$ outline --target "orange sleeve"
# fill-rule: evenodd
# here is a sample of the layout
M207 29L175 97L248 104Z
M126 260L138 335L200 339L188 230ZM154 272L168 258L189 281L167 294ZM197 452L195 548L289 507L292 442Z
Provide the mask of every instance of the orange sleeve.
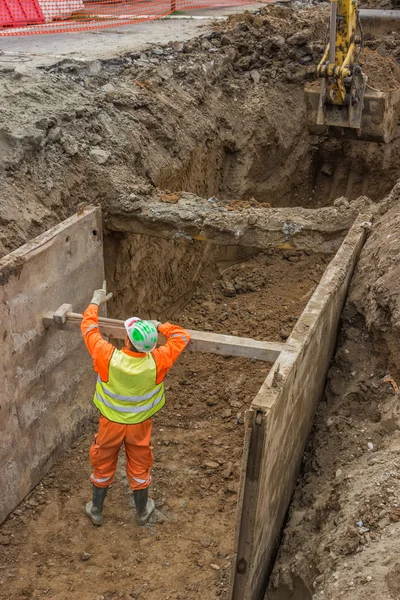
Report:
M83 314L83 319L81 325L81 332L86 345L93 360L94 369L99 375L104 382L108 381L109 375L108 373L110 360L115 348L112 344L103 339L100 333L98 325L98 306L95 304L90 304Z
M165 376L168 371L176 361L181 353L189 343L190 339L189 333L177 325L173 325L167 322L158 327L159 332L163 334L167 339L167 343L155 349L152 354L157 366L157 376L156 383L158 384L162 382Z

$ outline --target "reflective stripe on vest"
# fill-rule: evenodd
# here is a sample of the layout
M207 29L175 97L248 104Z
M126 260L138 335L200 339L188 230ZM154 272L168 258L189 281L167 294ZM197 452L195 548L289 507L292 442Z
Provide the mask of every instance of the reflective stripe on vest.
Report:
M156 384L157 369L155 361L150 352L143 357L134 357L126 354L116 349L112 355L109 367L109 382L104 382L98 377L93 401L102 414L111 421L127 424L135 424L145 421L161 409L165 402L164 384Z

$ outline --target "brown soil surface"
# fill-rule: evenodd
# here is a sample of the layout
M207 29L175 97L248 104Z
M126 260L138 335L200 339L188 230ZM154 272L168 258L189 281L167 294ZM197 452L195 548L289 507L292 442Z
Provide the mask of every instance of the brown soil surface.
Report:
M376 600L397 600L400 596L400 484L398 468L400 463L400 407L397 386L400 380L400 349L398 339L400 316L399 280L400 274L400 188L398 184L386 201L382 204L371 233L362 252L346 304L336 357L329 374L325 396L319 407L313 434L304 458L303 473L296 491L268 595L268 600L311 599L317 600L328 599L362 600L367 596Z
M229 580L242 443L244 411L249 405L267 374L270 365L261 362L187 353L182 356L166 381L167 405L154 419L153 445L155 458L152 491L157 507L156 520L141 530L135 526L132 504L121 460L117 478L106 499L104 526L95 529L83 513L84 505L90 496L88 450L93 433L85 435L15 511L0 530L0 599L17 600L38 598L100 600L139 598L145 600L226 598ZM186 326L277 340L287 336L321 276L328 258L291 252L286 258L280 254L260 255L245 262L228 267L220 278L202 279L193 298L179 316L179 321ZM223 294L229 283L235 291L234 298Z
M394 91L400 89L400 67L398 63L390 57L382 56L378 51L365 48L360 58L360 65L365 73L368 77L368 84L374 88L383 91Z

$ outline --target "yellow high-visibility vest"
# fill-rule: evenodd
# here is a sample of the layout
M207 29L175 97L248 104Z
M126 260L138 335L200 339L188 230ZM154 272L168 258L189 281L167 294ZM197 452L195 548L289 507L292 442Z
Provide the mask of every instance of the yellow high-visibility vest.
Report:
M93 400L95 405L106 418L112 421L125 424L136 424L145 421L161 409L165 403L164 383L156 384L157 370L155 360L150 352L143 357L133 357L119 350L115 349L111 358L109 368L109 380L105 383L98 377L95 394Z

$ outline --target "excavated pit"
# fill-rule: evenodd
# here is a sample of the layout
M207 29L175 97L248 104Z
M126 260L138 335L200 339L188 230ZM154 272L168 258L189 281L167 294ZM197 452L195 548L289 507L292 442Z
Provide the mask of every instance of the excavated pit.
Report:
M231 565L239 475L243 443L244 414L268 373L270 364L259 361L186 352L166 379L167 405L154 419L153 439L154 459L152 493L157 505L156 521L142 530L134 526L134 512L121 457L117 478L107 497L104 527L94 529L83 513L84 503L90 494L88 451L98 417L83 435L2 526L0 538L0 598L10 600L45 595L56 598L79 594L80 599L141 597L151 600L162 598L200 598L227 597ZM108 284L116 296L109 307L109 316L121 318L133 314L172 319L188 328L251 337L262 340L281 341L288 336L321 277L330 256L298 251L285 252L219 245L186 239L168 240L132 234L107 234L105 241L105 262Z
M378 202L391 189L399 174L400 138L387 145L311 137L305 126L303 85L313 77L321 53L320 42L326 23L307 12L277 7L263 10L261 17L230 22L225 29L187 43L184 53L168 48L156 64L135 55L102 62L100 75L92 75L89 67L67 61L33 76L5 73L3 94L8 102L2 114L1 145L0 254L4 255L71 214L81 201L102 205L107 232L104 246L107 281L116 296L108 314L121 319L133 313L174 320L189 328L280 341L287 337L316 286L329 258L353 220L359 206L353 201L362 194ZM134 528L122 463L107 501L104 528L94 531L81 512L89 493L87 453L95 423L2 525L0 540L0 599L9 600L37 597L78 597L83 600L138 597L146 600L226 597L231 565L236 498L243 439L243 415L270 369L266 363L207 355L185 354L167 380L168 405L154 420L154 493L158 509L158 523L141 531ZM315 218L337 223L336 230L316 234L306 251L291 250L262 252L259 247L215 246L179 229L176 239L168 240L123 232L140 207L155 230L159 222L158 203L178 207L188 191L216 207L244 216L254 228L273 207L301 207L315 209ZM378 40L372 48L392 63L390 45ZM298 213L289 211L281 218L290 231L297 226ZM318 211L340 196L347 197L329 215ZM308 39L287 41L299 31ZM321 249L318 237L333 242ZM286 599L284 586L276 598Z

